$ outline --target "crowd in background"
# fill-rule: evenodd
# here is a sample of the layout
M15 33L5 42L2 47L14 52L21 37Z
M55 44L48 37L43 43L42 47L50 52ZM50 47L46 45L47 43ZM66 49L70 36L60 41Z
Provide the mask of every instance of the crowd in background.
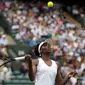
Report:
M70 15L71 13L73 17L79 22L80 22L83 27L85 27L85 7L84 6L80 7L79 5L73 5L72 7L70 6L67 7L67 10Z
M76 85L77 82L78 84L78 76L84 75L82 77L82 85L84 85L85 83L85 47L85 30L84 28L85 24L83 24L83 28L79 29L77 28L76 24L71 23L64 15L63 9L63 5L55 3L54 5L55 6L51 8L47 7L47 4L39 2L35 3L26 3L14 1L6 1L4 2L0 2L0 10L4 15L7 19L8 21L11 25L12 26L10 30L12 31L10 32L16 32L14 38L19 41L22 42L28 43L28 45L32 45L30 46L36 45L37 41L41 39L43 35L44 36L51 35L52 40L52 44L54 60L59 60L61 56L64 57L63 65L61 66L61 70L63 74L63 76L70 71L74 70L78 72L78 75L75 77L70 79L70 83L73 83L70 85ZM75 6L73 8L69 7L67 7L67 9L69 13L73 13L73 15L79 15L84 18L85 16L84 12L80 10L77 10ZM7 45L8 43L8 41L6 39L4 42L2 38L6 36L4 35L3 34L0 38L0 44ZM22 65L26 67L24 64Z
M2 52L7 56L8 56L7 52L6 52L8 44L8 41L5 34L1 32L0 35L0 52Z

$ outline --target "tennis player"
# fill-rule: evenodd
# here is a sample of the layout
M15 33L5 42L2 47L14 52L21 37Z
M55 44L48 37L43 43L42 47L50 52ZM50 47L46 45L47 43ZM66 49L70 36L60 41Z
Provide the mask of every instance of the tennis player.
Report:
M31 55L26 55L25 58L26 63L28 66L29 71L28 74L31 81L35 81L35 85L66 85L66 84L70 78L75 76L76 74L76 72L70 72L68 75L67 74L65 78L62 77L62 73L60 72L60 68L59 63L54 61L55 60L51 60L50 55L52 51L51 46L49 43L44 41L45 42L42 42L36 46L35 51L34 51L36 56L37 56L41 57L37 59L33 59L32 60Z

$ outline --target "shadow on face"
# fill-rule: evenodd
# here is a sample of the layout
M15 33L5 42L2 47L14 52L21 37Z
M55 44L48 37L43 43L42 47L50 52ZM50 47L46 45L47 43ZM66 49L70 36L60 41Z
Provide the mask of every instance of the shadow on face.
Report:
M42 49L40 49L42 54L47 53L51 53L51 45L48 43L44 43L41 48Z

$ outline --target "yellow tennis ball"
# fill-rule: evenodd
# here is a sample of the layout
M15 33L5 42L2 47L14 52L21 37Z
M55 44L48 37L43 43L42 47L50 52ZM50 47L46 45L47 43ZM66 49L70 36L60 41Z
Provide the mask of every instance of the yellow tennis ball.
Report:
M53 5L54 5L52 1L49 1L47 4L48 7L53 7Z

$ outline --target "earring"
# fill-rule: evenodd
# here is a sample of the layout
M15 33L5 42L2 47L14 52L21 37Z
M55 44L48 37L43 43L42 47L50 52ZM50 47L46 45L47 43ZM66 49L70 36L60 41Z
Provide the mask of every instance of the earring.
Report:
M41 53L43 52L40 52L39 55L41 58Z

